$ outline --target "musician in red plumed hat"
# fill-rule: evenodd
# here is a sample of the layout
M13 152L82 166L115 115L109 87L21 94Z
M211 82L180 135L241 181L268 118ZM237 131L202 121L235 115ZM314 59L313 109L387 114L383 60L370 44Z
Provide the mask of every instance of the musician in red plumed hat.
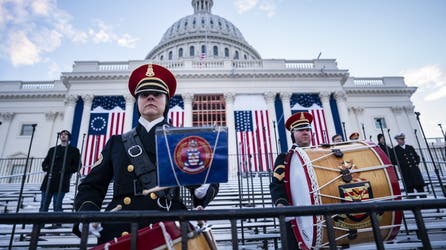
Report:
M307 147L311 145L312 132L311 131L311 125L313 118L311 114L307 112L297 112L287 119L285 125L286 129L290 131L293 144L292 148L289 150L293 150L297 147ZM278 155L275 161L273 175L270 185L270 190L273 204L277 207L286 206L292 204L288 200L288 196L286 192L285 177L285 163L287 154L283 153ZM287 246L283 246L284 249L299 249L292 227L290 220L286 221L287 235Z
M125 134L112 136L108 141L91 171L82 181L78 188L78 193L75 198L74 205L76 211L100 211L110 184L113 180L113 195L111 201L106 207L105 211L152 210L169 211L183 209L187 209L180 198L179 186L161 190L157 189L157 176L155 131L157 127L168 125L167 115L168 113L169 101L175 94L177 82L175 77L170 70L162 66L154 64L145 64L136 68L130 75L128 83L129 92L136 98L138 110L140 115L137 126ZM89 232L97 237L99 244L105 243L125 235L131 232L130 224L111 222L89 223ZM201 186L189 187L192 202L195 207L205 207L214 198L218 191L218 184L205 184ZM76 224L72 231L79 236L84 224ZM150 224L145 221L140 221L137 228L144 228ZM149 239L155 241L161 239Z

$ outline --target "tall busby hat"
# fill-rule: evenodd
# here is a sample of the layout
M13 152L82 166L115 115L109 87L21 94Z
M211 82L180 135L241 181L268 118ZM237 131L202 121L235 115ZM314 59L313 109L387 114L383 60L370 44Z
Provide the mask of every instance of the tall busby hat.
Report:
M155 64L146 64L141 66L140 66L134 70L129 77L128 86L130 93L135 97L139 94L143 92L158 92L166 94L170 98L175 95L176 87L176 79L172 72L166 68L162 66Z
M306 112L297 112L287 119L285 126L289 131L307 129L311 129L311 122L313 121L313 117L310 113Z

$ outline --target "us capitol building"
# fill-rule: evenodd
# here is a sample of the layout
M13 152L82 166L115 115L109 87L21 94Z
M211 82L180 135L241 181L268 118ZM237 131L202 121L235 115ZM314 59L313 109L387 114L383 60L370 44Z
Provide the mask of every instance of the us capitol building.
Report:
M106 141L112 135L128 131L137 122L138 116L135 100L128 91L127 83L130 72L141 64L154 63L168 67L177 76L178 86L176 95L171 102L169 118L174 126L226 126L228 130L230 176L235 176L236 171L266 171L271 168L275 157L278 153L287 151L291 144L290 137L284 126L285 121L293 113L303 109L311 112L315 118L313 125L313 146L330 143L332 135L341 134L346 141L351 133L358 132L361 140L375 140L382 127L387 141L394 139L388 137L400 132L406 133L408 143L415 145L414 129L418 128L413 105L410 98L417 88L407 86L402 76L365 78L350 76L348 69L338 69L336 59L263 59L260 53L246 41L240 30L229 21L212 13L213 0L192 0L193 14L180 19L168 28L157 45L141 60L115 61L75 61L71 72L62 72L60 80L48 81L0 81L0 158L20 158L27 157L31 139L33 135L30 157L35 158L45 157L47 150L57 142L57 132L66 129L72 132L71 142L81 150L84 175L88 172ZM19 172L20 164L1 168L2 176Z

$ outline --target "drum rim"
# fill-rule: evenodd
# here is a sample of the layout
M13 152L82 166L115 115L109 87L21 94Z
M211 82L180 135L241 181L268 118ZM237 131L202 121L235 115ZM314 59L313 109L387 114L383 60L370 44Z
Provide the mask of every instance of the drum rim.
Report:
M291 194L290 169L291 160L294 155L297 156L300 163L305 169L305 177L307 186L309 190L313 190L312 185L318 185L318 183L312 183L311 177L309 178L307 169L309 167L313 168L310 161L310 166L306 163L303 157L303 152L306 156L304 149L297 147L295 149L287 153L287 161L285 165L285 171L286 189L288 200L290 205L294 205L293 200ZM318 235L321 231L321 226L313 226L312 234L313 233L311 245L309 247L302 236L295 216L291 221L292 227L293 232L300 247L304 250L310 249L314 246L319 245L321 239L318 239ZM315 200L314 195L310 195L311 202L312 203L308 205L315 205L320 204L318 198ZM319 217L313 214L313 225L319 225L317 222Z

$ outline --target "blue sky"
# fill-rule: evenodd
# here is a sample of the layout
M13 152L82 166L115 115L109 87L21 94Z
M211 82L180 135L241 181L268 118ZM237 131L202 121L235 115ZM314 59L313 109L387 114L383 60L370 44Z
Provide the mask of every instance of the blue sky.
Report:
M351 76L361 77L404 76L407 84L419 88L412 98L416 111L421 112L421 121L428 137L441 137L440 122L446 130L446 116L443 111L446 106L446 1L439 0L267 0L214 0L213 14L226 18L239 28L245 38L260 54L262 58L313 59L321 53L321 58L335 58L340 69L349 69ZM164 1L146 0L117 0L113 1L97 0L0 0L0 80L54 80L60 78L60 72L70 71L74 61L90 60L109 61L143 60L146 55L160 40L164 32L176 21L193 12L190 0L168 0Z

